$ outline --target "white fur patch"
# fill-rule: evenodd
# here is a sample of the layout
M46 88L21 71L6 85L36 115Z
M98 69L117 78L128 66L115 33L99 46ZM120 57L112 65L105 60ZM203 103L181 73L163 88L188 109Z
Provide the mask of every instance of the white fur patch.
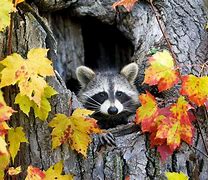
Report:
M116 114L118 114L123 111L123 105L116 99L114 103L112 103L108 100L104 101L104 102L100 107L100 111L104 114L109 114L108 111L108 110L111 106L115 106L118 110L118 113Z
M114 104L117 109L118 109L118 113L116 114L118 114L123 111L123 105L120 103L121 102L116 99L115 102L115 104Z
M101 113L106 114L108 114L108 110L110 106L111 105L109 100L108 100L104 101L104 102L100 107L100 109Z

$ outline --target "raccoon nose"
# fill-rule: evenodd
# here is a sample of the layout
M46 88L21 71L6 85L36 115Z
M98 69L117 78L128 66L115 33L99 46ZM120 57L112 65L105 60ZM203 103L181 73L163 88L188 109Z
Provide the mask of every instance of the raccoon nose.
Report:
M111 115L114 115L118 113L118 109L114 106L112 106L108 109L108 113Z

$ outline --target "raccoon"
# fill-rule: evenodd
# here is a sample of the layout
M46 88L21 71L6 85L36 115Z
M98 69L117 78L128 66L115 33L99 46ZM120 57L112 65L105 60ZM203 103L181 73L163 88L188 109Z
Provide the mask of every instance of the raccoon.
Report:
M138 73L138 65L135 63L130 63L122 68L121 72L111 71L95 72L91 69L85 66L81 66L76 69L76 76L82 87L78 94L78 98L83 104L85 108L95 111L92 117L98 120L98 124L101 128L105 129L112 128L118 125L123 124L127 124L129 116L135 113L136 109L139 105L138 92L134 84L135 79Z

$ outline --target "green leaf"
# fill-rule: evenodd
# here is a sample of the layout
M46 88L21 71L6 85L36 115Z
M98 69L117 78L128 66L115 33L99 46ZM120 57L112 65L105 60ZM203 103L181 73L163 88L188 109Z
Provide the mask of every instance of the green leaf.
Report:
M18 127L16 128L12 128L8 130L8 140L10 145L9 146L9 151L11 155L13 161L14 163L14 159L17 154L17 151L18 153L20 147L20 143L24 142L28 143L28 141L25 136L25 133L23 131L23 127Z

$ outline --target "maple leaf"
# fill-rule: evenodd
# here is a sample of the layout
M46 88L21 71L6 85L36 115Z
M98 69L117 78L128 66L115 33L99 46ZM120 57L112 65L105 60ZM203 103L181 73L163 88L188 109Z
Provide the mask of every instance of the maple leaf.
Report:
M38 168L37 167L29 166L28 167L27 172L27 176L25 180L44 180L45 178L45 173Z
M70 175L60 175L62 174L63 166L63 162L61 161L55 164L55 165L50 167L45 173L46 176L45 176L44 180L60 179L61 180L73 180L73 177Z
M34 109L35 117L37 117L42 120L46 120L50 111L51 111L51 106L48 100L50 97L58 93L53 89L53 88L47 85L44 90L44 93L41 99L41 101L40 106L39 106L32 101L26 96L25 95L17 94L16 98L15 99L15 104L19 104L20 109L28 116L29 116L29 114L31 107Z
M18 153L20 147L20 143L24 142L28 143L27 138L26 140L25 133L23 131L23 127L16 127L18 128L13 128L9 129L8 134L9 147L9 151L11 155L13 161L14 163L14 159L17 154L17 151Z
M153 96L148 92L145 93L147 94L143 94L139 96L139 98L141 105L137 110L136 113L136 118L135 120L136 124L142 124L142 132L150 132L154 131L157 127L157 122L164 118L162 116L158 116L158 110L157 103L154 96Z
M18 168L10 167L8 170L8 174L12 176L15 175L19 175L17 174L21 173L21 166L16 167Z
M54 128L51 135L52 135L52 147L53 149L59 146L64 143L68 142L71 146L71 148L76 150L79 154L80 153L86 157L87 153L87 150L88 146L91 142L90 134L95 133L100 133L101 131L98 127L96 123L96 120L93 119L88 117L90 115L94 112L89 110L83 109L77 109L73 112L72 116L68 117L63 114L56 114L56 115L49 124L49 126Z
M1 0L0 3L1 10L0 11L0 32L4 30L4 27L5 29L8 25L9 27L10 21L10 13L14 11L15 10L14 5L13 5L11 0Z
M157 85L159 90L159 92L169 89L174 85L178 83L179 79L179 75L174 66L174 62L172 57L170 53L168 51L164 50L163 52L158 52L155 54L150 58L149 59L150 67L148 67L145 71L145 78L143 83L145 83L151 85Z
M132 9L134 5L138 0L122 0L115 2L112 6L115 10L117 6L124 6L129 13Z
M198 77L197 77L193 75L186 75L188 76L183 76L182 79L181 94L184 95L188 96L189 100L194 103L198 106L201 106L205 104L205 103L208 99L208 76Z
M52 62L48 59L46 57L48 49L36 48L38 49L32 49L29 51L27 56L28 58L27 60L23 59L20 55L15 53L9 56L8 56L3 60L0 63L6 67L1 71L1 80L0 87L3 87L16 84L17 83L20 90L20 94L25 95L30 98L29 99L34 101L39 107L41 103L41 98L44 93L44 89L48 86L44 78L47 76L53 76L54 74L53 68L51 65Z
M158 132L157 130L156 138L163 139L167 139L167 144L173 152L180 144L182 139L183 140L190 144L192 143L193 133L193 127L191 123L190 117L188 113L188 110L192 107L185 101L184 97L180 96L178 99L177 103L172 105L169 109L169 114L171 114L170 116L166 117L158 127ZM166 110L168 110L167 107Z
M0 92L0 122L7 120L9 120L9 119L12 114L13 113L15 112L11 107L7 106L4 100L1 89Z
M186 175L182 172L178 173L174 172L167 172L165 173L168 180L188 180L189 179L187 175Z

